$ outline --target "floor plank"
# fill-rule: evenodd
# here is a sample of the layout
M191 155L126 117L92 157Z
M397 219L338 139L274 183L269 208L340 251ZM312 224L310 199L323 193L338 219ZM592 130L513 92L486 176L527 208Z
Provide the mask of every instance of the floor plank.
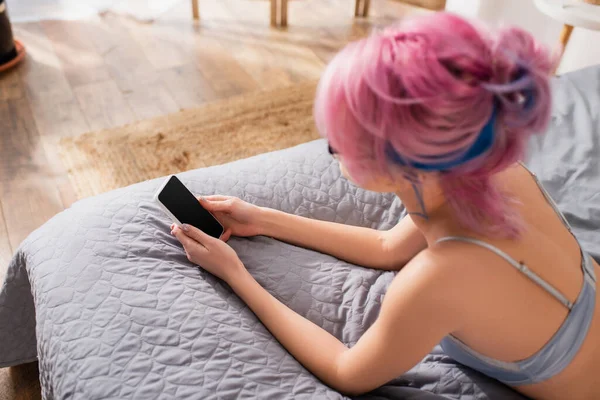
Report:
M43 147L26 98L21 99L0 101L0 149L2 153L0 160L0 190L7 185L14 181L31 177L43 178L45 167L47 163Z
M0 103L0 147L3 153L0 163L0 188L2 213L11 249L15 249L28 234L64 208L56 187L53 174L50 169L43 144L40 138L26 98L14 100L7 100Z
M196 67L202 79L206 80L209 86L217 97L224 98L259 89L259 85L240 63L235 58L231 50L219 37L219 31L209 24L181 25L176 20L160 24L157 28L163 36L179 40L179 46L189 55L190 63Z
M65 93L57 98L50 94L38 94L28 99L33 112L33 116L41 136L49 138L58 138L68 136L75 136L87 132L91 130L73 92L68 97Z
M135 121L134 115L121 92L114 81L110 81L91 83L74 88L74 92L83 113L91 130L98 130L120 126Z
M4 218L2 211L1 200L0 202L0 282L3 282L5 274L13 252L8 235L7 227Z
M71 86L62 68L62 64L54 51L53 43L47 38L41 23L15 24L13 29L25 43L27 50L27 57L20 66L11 72L11 74L18 74L20 78L20 84L29 101L40 135L50 137L57 137L75 135L85 132L89 129L73 93ZM0 82L4 81L0 77Z
M89 23L86 21L61 21L51 20L41 22L43 30L53 46L54 51L61 64L65 77L72 87L97 82L112 80L101 56L96 50L91 40L94 35Z
M60 158L60 154L61 150L59 145L60 137L44 137L42 134L41 139L45 152L48 163L46 173L53 182L54 188L50 189L53 193L55 188L59 198L56 200L56 204L62 204L63 209L71 206L77 199L75 191L69 179L67 170Z
M160 74L150 63L139 42L135 40L131 33L139 24L112 14L106 14L93 24L95 32L92 39L97 50L101 54L113 80L117 83L118 88L125 93L133 92L141 86L151 86L160 80Z
M19 73L16 69L0 73L0 101L4 100L13 99L19 99L25 97L25 90L20 79Z
M147 87L140 86L135 90L124 95L127 102L138 120L146 119L172 113L180 110L179 106L165 86L162 82L151 87Z
M162 73L162 78L165 85L176 102L181 109L193 108L209 101L218 99L219 97L215 91L211 87L209 83L199 72L195 65L191 64L186 65L165 70Z
M15 35L19 37L25 44L27 51L27 56L25 61L18 68L21 78L26 90L27 95L30 99L40 95L52 96L55 100L73 97L70 84L65 75L60 61L56 55L51 41L47 37L40 23L36 22L31 23L15 24L13 28Z
M260 87L265 89L290 85L298 81L317 78L322 70L323 64L311 50L298 46L288 46L284 43L269 40L276 37L278 31L260 22L268 13L268 3L258 3L245 0L241 0L234 3L228 0L213 3L214 12L217 16L218 38L231 52L239 64L245 68L249 75L253 77Z
M177 40L172 40L171 38L160 35L155 24L143 24L137 23L134 28L130 30L131 35L139 44L142 50L150 63L155 69L160 70L183 66L189 62L189 55L185 54L180 47ZM129 21L133 24L135 22Z
M138 120L171 113L179 110L179 106L162 81L160 72L152 66L139 43L132 37L130 29L135 30L138 24L129 20L123 19L111 14L106 14L98 21L91 25L95 32L94 36L96 49L101 53L111 76L121 91L127 103Z
M16 249L20 244L32 231L36 229L56 214L64 209L61 197L57 187L52 179L40 181L32 178L25 180L21 180L13 182L3 190L2 209L8 232L10 243L13 249Z

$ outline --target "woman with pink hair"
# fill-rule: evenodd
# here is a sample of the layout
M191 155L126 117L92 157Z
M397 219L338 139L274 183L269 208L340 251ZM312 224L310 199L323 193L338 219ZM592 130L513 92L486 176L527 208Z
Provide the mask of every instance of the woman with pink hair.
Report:
M521 163L529 136L543 133L550 116L551 95L549 77L553 62L547 51L522 29L510 28L491 33L453 14L440 13L402 23L346 46L329 64L318 87L315 106L316 123L346 177L366 190L397 193L408 213L393 230L379 231L308 219L252 205L235 198L216 195L200 201L228 228L224 237L266 235L338 257L361 266L399 271L384 299L378 319L351 349L274 298L251 277L231 247L190 226L172 227L172 232L181 242L191 260L227 282L290 353L321 380L343 393L357 394L372 390L412 368L439 342L449 356L534 398L579 399L600 398L600 385L596 384L600 355L600 307L596 307L596 263L581 248L561 213L536 179Z

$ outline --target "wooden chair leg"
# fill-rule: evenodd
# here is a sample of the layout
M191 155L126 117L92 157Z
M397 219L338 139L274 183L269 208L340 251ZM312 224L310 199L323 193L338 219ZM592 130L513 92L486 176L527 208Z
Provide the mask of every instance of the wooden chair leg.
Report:
M560 61L565 50L569 40L574 27L572 25L564 24L560 34L559 41L561 45L561 50L560 57L555 66L554 72L555 74L560 64Z
M370 0L356 0L355 3L355 17L367 17L368 15L370 4Z
M278 0L271 0L271 26L275 27L276 25L277 27L277 4Z
M570 37L573 30L573 26L565 24L562 29L560 36L560 42L564 50L564 47L565 49Z
M364 0L363 8L362 17L367 17L369 12L370 4L370 0Z
M281 27L285 27L287 26L288 8L288 0L281 0L281 4L280 17L281 15L280 21L280 25Z
M199 20L199 7L198 0L192 0L192 9L193 19L195 20Z

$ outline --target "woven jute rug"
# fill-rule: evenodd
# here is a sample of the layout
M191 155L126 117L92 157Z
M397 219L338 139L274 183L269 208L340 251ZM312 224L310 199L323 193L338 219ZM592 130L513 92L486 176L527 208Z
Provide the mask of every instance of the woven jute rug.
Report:
M165 116L142 121L118 128L89 133L76 137L70 137L60 140L61 156L68 170L71 181L79 199L142 181L188 170L220 164L270 151L286 148L318 138L314 125L312 111L316 82L310 82L274 90L251 93Z

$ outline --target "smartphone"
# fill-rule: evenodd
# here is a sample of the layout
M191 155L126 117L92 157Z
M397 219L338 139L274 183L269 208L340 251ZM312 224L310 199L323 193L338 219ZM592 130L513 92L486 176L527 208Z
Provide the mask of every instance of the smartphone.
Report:
M224 228L220 223L210 212L203 208L197 199L176 176L170 175L165 181L158 190L154 197L165 213L178 225L187 224L196 227L211 236L218 238L223 234Z

